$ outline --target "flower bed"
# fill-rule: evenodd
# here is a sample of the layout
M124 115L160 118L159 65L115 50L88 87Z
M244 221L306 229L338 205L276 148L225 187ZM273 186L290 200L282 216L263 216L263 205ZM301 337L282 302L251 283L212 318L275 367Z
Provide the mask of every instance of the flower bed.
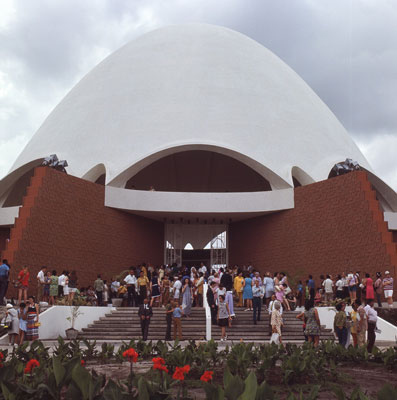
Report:
M39 340L19 347L9 355L6 350L0 353L0 375L1 399L11 400L28 399L181 399L189 398L222 400L253 399L333 399L372 399L387 400L397 398L397 389L389 384L382 387L385 382L395 383L397 379L397 348L390 348L384 351L376 349L369 355L364 347L356 349L351 347L347 350L332 342L324 342L316 349L308 344L302 346L290 345L283 346L269 345L255 346L251 344L242 343L219 350L216 342L190 343L183 349L178 342L171 346L164 342L151 343L142 341L123 343L116 352L114 346L104 343L100 348L95 342L83 341L64 342L60 337L52 355ZM368 387L363 377L373 374L385 379L377 379L379 384Z

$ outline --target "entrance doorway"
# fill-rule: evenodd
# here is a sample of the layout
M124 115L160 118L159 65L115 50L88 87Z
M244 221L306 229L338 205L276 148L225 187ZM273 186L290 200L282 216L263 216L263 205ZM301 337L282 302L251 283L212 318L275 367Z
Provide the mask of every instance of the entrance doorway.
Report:
M228 254L227 247L227 225L223 224L210 225L206 224L177 224L165 223L165 230L164 264L171 265L176 262L178 265L197 266L202 262L207 266L216 270L227 265L227 258Z

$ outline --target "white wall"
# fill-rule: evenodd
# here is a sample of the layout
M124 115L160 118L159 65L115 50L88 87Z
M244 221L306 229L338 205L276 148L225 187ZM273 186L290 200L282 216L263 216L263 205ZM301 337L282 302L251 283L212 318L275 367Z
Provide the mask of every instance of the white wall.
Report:
M15 206L17 207L12 207L0 208L0 226L10 226L14 224L16 216L17 217L18 217L19 211L20 206Z
M110 186L106 186L105 191L105 206L126 210L155 212L178 213L258 213L271 212L294 208L294 193L293 189L286 189L274 191L239 193L209 193L145 191L124 189Z
M397 327L391 324L383 319L378 317L377 327L383 332L376 334L376 340L379 341L393 341L393 342L397 340ZM333 324L335 313L335 307L317 307L318 312L321 324L325 326L328 329L333 329ZM349 307L345 307L347 312L351 312L353 308Z
M71 316L71 307L65 306L53 306L40 314L39 319L41 325L39 328L39 340L56 339L60 336L64 338L66 337L65 330L71 327L70 322L65 318ZM80 306L79 310L81 314L77 319L75 323L75 329L80 330L87 327L87 326L105 315L105 314L110 312L114 308L104 307ZM8 343L8 335L4 335L0 340L0 344L4 344Z

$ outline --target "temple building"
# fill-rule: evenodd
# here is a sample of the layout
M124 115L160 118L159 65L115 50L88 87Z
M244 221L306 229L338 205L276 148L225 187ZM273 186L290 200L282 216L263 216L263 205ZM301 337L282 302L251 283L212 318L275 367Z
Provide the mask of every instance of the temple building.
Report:
M273 53L247 36L223 27L201 24L188 24L162 28L141 36L110 55L83 78L54 109L20 154L8 173L0 182L0 249L12 268L12 278L26 264L34 272L44 265L57 270L77 270L80 285L91 283L99 272L108 278L137 263L168 264L244 265L249 263L259 270L285 271L296 278L351 270L372 273L390 270L396 279L397 251L397 194L378 177L345 129L326 105L294 71ZM56 159L53 154L67 162L66 174Z

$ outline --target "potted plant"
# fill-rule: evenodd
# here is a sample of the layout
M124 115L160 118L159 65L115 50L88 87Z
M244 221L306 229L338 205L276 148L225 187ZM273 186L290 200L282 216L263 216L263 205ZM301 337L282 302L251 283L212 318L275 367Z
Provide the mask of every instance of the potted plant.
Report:
M66 318L71 324L71 328L67 329L65 331L67 339L72 340L77 339L78 332L79 331L74 328L75 322L77 320L78 316L82 314L83 313L79 311L79 306L71 306L70 308L71 316Z

